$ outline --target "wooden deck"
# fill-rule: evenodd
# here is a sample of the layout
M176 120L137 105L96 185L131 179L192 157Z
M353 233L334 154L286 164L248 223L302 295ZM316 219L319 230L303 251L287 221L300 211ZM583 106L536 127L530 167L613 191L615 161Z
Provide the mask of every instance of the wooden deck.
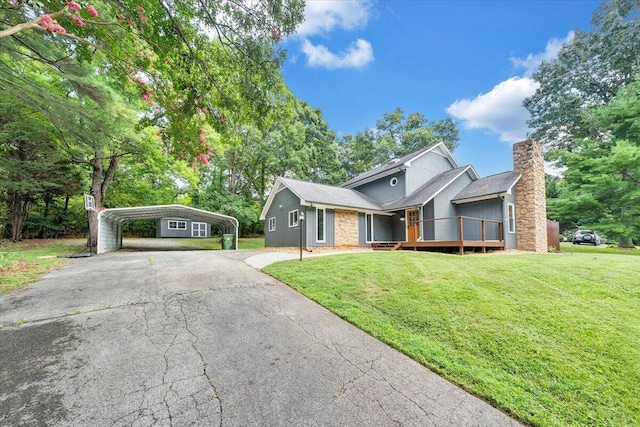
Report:
M423 240L411 242L375 242L371 245L373 250L412 250L416 251L421 250L437 250L441 251L455 249L457 248L460 255L464 254L465 249L470 250L481 250L483 254L489 249L493 249L504 250L505 246L504 242L502 222L498 221L462 216L452 217L440 218L418 221L412 221L413 226L420 223L428 224L432 224L437 221L455 221L457 224L457 233L451 233L457 238L463 237L462 240ZM464 221L474 221L480 224L481 231L480 236L481 240L467 240L464 237L470 234L465 234ZM487 225L491 224L497 225L497 240L489 240L485 237L492 234L487 232Z

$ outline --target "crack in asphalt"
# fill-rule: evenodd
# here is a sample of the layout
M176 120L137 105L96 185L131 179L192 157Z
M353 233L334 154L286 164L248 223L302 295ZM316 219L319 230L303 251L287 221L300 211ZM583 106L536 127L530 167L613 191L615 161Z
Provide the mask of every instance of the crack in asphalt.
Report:
M212 396L218 403L220 421L219 426L223 426L223 413L222 400L220 397L213 380L207 368L207 363L202 353L198 348L197 345L199 338L189 327L188 315L184 308L182 299L178 298L178 302L183 316L185 330L192 336L191 345L193 349L199 357L202 364L202 372L206 379L212 390Z

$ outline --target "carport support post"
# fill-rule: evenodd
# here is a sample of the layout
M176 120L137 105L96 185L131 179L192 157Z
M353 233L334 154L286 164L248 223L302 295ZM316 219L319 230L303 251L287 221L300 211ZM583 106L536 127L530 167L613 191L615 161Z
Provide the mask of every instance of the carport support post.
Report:
M88 224L89 244L89 248L90 252L89 253L91 257L93 254L93 249L92 251L93 246L92 233L91 220L90 215L91 217L91 210L87 208Z
M299 260L302 261L302 252L303 238L304 218L304 213L300 211L299 216L299 225L300 233L299 246L300 256Z

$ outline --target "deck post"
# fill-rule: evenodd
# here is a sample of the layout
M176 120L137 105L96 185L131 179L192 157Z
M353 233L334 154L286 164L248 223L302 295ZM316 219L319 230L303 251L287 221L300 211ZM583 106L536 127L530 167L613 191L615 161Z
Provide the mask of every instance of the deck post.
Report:
M458 219L459 225L459 254L463 256L464 251L464 247L463 228L463 217L459 215Z

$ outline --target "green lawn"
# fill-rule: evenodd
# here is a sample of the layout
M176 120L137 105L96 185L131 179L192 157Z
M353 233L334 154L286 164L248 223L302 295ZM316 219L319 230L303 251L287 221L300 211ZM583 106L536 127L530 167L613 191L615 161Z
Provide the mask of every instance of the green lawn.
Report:
M209 249L216 250L221 249L221 237L214 237L216 238L196 239L187 239L189 243L200 247L204 249ZM257 249L264 249L264 237L258 237L256 238L238 238L238 249L242 250Z
M32 240L16 243L8 241L0 241L0 293L38 281L48 271L66 264L70 261L65 258L57 258L58 255L71 254L81 252L85 249L86 239L61 239L59 240Z
M454 382L525 422L535 425L628 426L640 424L640 282L637 256L585 253L464 256L408 252L377 252L334 256L274 264L264 270L364 330L400 350Z
M574 245L569 242L561 242L561 252L574 253L601 253L610 254L629 255L633 255L640 256L640 248L632 249L624 249L616 247L610 247L607 245L592 246L590 245Z

